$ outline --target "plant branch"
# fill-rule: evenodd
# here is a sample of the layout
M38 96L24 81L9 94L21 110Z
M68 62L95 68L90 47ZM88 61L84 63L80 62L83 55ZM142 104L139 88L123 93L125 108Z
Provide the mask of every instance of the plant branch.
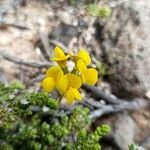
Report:
M29 67L38 68L45 68L50 67L50 63L46 62L42 63L44 62L33 62L25 61L19 58L17 58L14 56L12 56L8 54L5 52L4 51L6 50L0 50L0 55L5 59L9 61L17 64L24 65Z
M9 22L0 21L0 28L4 28L13 27L24 30L28 30L29 28L25 26L21 25L15 23Z
M91 112L89 116L92 120L93 119L97 117L100 117L107 114L119 112L125 110L131 110L131 111L140 109L141 108L147 107L150 108L150 101L143 99L138 99L136 100L135 100L131 102L123 102L119 104L113 105L107 105L103 106L103 108L98 109Z
M86 85L84 83L83 87L86 91L90 92L92 96L96 99L102 99L106 101L107 103L114 104L118 104L122 102L123 100L124 99L119 99L114 97L110 95L105 93L104 91L100 89L95 86L92 86Z

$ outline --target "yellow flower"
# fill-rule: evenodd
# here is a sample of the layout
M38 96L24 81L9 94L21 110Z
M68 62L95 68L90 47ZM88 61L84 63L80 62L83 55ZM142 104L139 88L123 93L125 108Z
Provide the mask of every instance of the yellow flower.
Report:
M96 69L92 68L87 68L84 62L80 59L81 60L78 60L77 64L77 68L79 71L81 75L82 82L90 85L93 85L97 82L98 78L98 73Z
M50 59L55 61L62 67L66 66L67 60L70 56L71 55L65 55L62 49L58 47L55 47L54 52L54 58Z
M77 61L81 59L81 61L82 59L86 66L87 66L91 63L91 59L88 52L84 49L81 49L75 57Z
M93 85L97 82L98 76L98 72L93 68L87 68L88 64L89 66L91 62L91 59L88 52L82 48L76 56L74 56L70 54L65 55L65 54L61 48L57 47L55 47L54 54L54 58L50 59L55 61L60 65L58 66L54 66L50 68L46 71L46 76L43 80L41 84L42 88L47 92L51 92L52 90L57 89L61 95L65 96L67 100L68 103L71 104L76 100L80 100L82 99L79 89L81 87L82 83L87 83L85 84ZM69 58L72 57L72 59L75 63L75 67L70 65L68 65L72 63L71 62L66 65L68 57ZM71 66L71 70L69 67ZM68 72L70 71L71 73ZM66 74L63 73L65 72ZM74 72L75 74L72 73Z
M41 84L42 88L43 86L44 91L49 92L50 92L56 88L57 86L57 84L59 80L63 75L63 72L59 66L54 66L50 68L46 71L46 78L44 79L43 80Z
M82 83L82 82L79 76L69 73L65 75L60 79L58 85L57 83L57 87L60 93L65 95L67 99L67 101L70 105L71 104L76 100L80 100L82 99L80 94L78 90L81 87Z

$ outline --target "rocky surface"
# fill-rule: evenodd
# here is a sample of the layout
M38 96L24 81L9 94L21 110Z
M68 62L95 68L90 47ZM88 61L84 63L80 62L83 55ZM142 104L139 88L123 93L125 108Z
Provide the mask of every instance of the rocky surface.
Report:
M101 20L96 22L95 26L97 30L96 32L96 36L100 44L101 49L103 53L102 54L103 61L107 63L113 71L113 74L110 76L109 81L111 83L113 92L119 96L127 98L131 98L139 96L143 96L150 88L150 32L149 28L150 24L150 16L149 18L150 10L150 2L146 0L142 1L127 1L123 3L117 7L113 10L112 16L109 20L105 21Z
M125 114L122 114L118 115L116 120L113 125L114 127L112 134L113 137L115 141L121 150L126 150L128 149L128 145L132 143L134 141L135 129L136 128L135 124L133 120L129 115Z
M150 148L150 143L149 145L150 141L150 136L145 138L144 139L141 143L141 146L145 148L147 150L149 150Z
M114 150L128 150L128 145L134 142L135 140L135 136L137 135L138 129L136 124L132 117L128 113L124 112L123 113L117 114L111 117L112 116L107 116L102 119L103 120L98 120L97 123L98 124L106 123L110 125L111 127L111 133L103 140L105 149L103 150L109 150L107 149ZM111 148L110 146L111 144Z
M8 80L5 75L3 70L4 69L0 67L0 82L5 83L9 82L8 81Z

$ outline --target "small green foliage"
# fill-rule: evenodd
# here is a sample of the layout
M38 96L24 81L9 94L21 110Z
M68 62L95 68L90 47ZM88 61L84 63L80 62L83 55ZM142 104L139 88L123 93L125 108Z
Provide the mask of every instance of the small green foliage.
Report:
M88 117L88 115L89 109L80 107L76 107L73 112L71 118L70 116L69 128L74 131L79 131L81 129L85 128L89 125L90 121Z
M106 18L110 17L111 13L111 8L109 6L105 6L99 7L97 4L93 3L94 4L90 4L87 9L89 13L93 16L104 18Z
M110 17L111 13L111 8L108 6L102 6L99 10L99 17L106 18Z
M51 108L54 109L58 108L58 101L54 99L49 97L47 93L43 92L39 93L33 92L31 93L26 95L26 99L30 104L35 105L42 106L46 106Z
M103 136L108 134L110 131L110 126L106 124L103 124L103 125L97 128L96 131L99 136Z
M113 70L109 68L106 64L97 62L98 69L101 77L103 80L106 75L108 76L113 74Z
M133 143L129 145L129 150L139 150L139 148L138 144L134 143Z
M88 12L93 16L99 16L99 7L95 4L90 4L88 7Z
M86 131L90 124L90 120L88 116L89 112L89 109L79 106L74 109L71 114L67 115L61 112L61 115L56 115L60 113L58 100L51 98L47 93L39 92L40 93L34 92L30 92L26 91L23 87L17 84L5 85L0 83L0 144L0 150L49 150L47 149L55 150L59 150L63 149L70 150L100 150L101 148L99 141L109 130L109 127L106 125L99 127L93 132ZM43 107L47 107L48 109L47 111L43 111Z
M21 89L19 90L24 89L25 89L24 83L23 85L21 82L17 81L13 82L12 82L10 86L12 88L17 89Z
M70 0L71 5L76 8L77 6L77 1L75 0Z

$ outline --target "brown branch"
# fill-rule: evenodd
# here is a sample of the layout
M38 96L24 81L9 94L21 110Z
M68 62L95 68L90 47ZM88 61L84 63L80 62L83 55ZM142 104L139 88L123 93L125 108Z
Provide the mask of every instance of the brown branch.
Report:
M125 110L131 110L131 111L140 109L146 107L148 107L149 109L150 105L150 101L142 99L137 99L139 100L135 100L131 102L123 102L119 104L113 105L107 105L103 106L103 108L98 109L91 112L89 116L92 120L93 119L97 117L100 117L107 114L119 112Z
M14 56L12 56L8 54L5 52L4 51L6 50L0 50L0 55L5 59L9 61L17 64L24 65L29 67L40 68L45 68L50 67L50 63L46 62L42 63L44 62L33 62L25 61L19 58L17 58Z
M92 96L96 99L102 99L106 101L108 103L113 104L117 104L122 103L123 99L119 99L112 96L106 93L102 90L94 86L84 85L83 84L83 88L87 91L90 92Z
M4 28L13 27L24 30L28 30L29 28L25 26L11 22L8 22L0 21L0 28Z
M102 104L99 102L92 99L88 99L87 101L87 99L83 99L82 103L86 104L88 107L89 105L89 107L94 109L95 108L101 108L105 105L103 104Z

